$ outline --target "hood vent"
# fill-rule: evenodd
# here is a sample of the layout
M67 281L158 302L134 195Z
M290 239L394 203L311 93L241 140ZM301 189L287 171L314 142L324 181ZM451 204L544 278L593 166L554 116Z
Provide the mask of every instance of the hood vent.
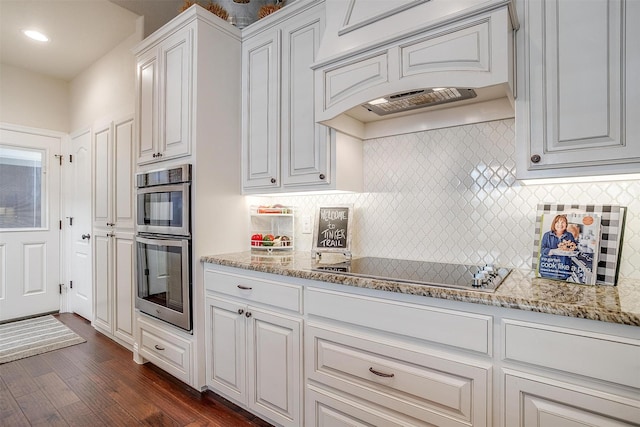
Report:
M431 89L422 89L399 93L376 99L367 103L362 105L366 109L380 116L383 116L442 104L474 98L477 96L473 89L463 88L435 88Z

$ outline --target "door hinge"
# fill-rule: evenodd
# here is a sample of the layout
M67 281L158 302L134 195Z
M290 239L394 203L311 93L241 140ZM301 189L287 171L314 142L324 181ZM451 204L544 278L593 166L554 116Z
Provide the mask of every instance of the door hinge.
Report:
M62 230L62 220L60 220L59 223L59 229Z
M73 156L71 153L69 156L69 162L72 163L73 161Z
M64 155L55 154L55 157L57 157L59 161L59 165L62 166L63 156Z
M73 281L70 281L70 289L73 289Z
M62 294L62 289L64 285L63 284L59 284L59 294Z

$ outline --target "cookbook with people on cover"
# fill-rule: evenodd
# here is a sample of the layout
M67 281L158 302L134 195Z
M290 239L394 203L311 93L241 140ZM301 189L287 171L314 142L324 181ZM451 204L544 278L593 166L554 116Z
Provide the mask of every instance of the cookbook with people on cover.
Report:
M576 283L594 285L597 279L596 271L598 263L598 256L600 243L601 219L599 215L595 213L569 211L543 214L541 217L537 268L536 273L539 277Z

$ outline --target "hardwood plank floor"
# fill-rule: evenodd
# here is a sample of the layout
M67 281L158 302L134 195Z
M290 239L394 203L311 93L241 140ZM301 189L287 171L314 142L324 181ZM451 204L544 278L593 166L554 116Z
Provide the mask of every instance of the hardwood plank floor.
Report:
M129 426L136 425L159 426L225 426L267 427L269 424L211 392L200 393L177 380L151 364L138 365L133 361L131 352L98 332L82 317L67 312L55 316L85 339L85 343L0 365L0 426Z

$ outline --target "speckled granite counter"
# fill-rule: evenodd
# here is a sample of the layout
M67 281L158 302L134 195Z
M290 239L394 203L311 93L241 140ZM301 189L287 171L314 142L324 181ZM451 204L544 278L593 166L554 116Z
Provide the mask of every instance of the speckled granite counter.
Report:
M514 270L494 293L403 283L315 271L311 271L312 261L309 252L295 253L281 257L262 256L249 252L236 253L202 257L200 261L210 263L304 279L321 281L357 287L488 305L624 324L640 326L640 280L620 280L617 286L586 286L534 278L531 271Z

